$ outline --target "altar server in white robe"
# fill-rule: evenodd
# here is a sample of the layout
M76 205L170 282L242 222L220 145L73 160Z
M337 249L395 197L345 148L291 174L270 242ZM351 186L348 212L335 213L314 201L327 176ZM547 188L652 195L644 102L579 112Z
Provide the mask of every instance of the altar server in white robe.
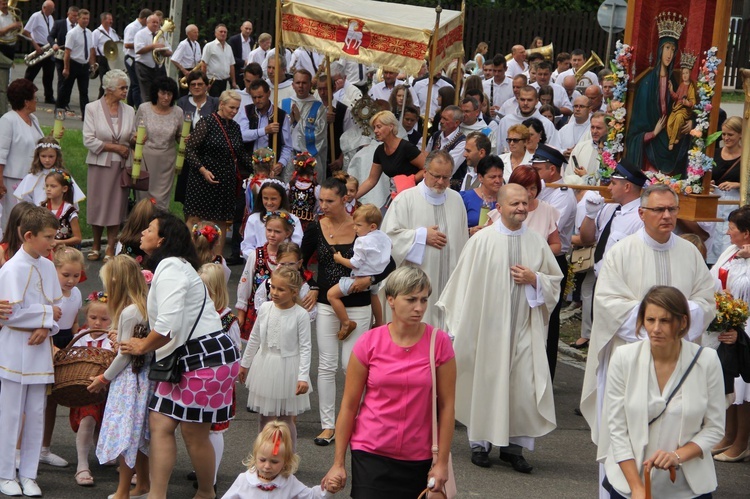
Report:
M434 306L450 276L468 239L468 224L466 211L462 199L458 193L449 188L453 169L453 160L447 152L440 150L429 153L425 162L425 180L414 187L401 192L393 201L384 218L381 229L390 237L393 243L392 255L397 265L412 265L420 267L430 278L433 290L423 321L444 330L443 314Z
M480 231L469 240L437 304L445 313L447 331L455 337L454 346L458 368L456 390L456 419L467 426L469 440L478 445L484 442L489 451L489 443L500 446L502 460L510 463L516 471L527 473L533 469L522 456L523 447L533 451L535 438L551 432L556 426L552 384L546 353L547 323L558 301L562 274L553 254L543 238L523 225L528 215L528 194L521 186L511 184L501 187L497 204L501 218L491 226Z
M594 315L580 408L591 429L592 441L599 446L596 457L602 462L608 453L607 445L599 445L599 433L606 430L606 421L601 424L601 409L606 387L606 375L611 355L618 346L642 340L637 334L636 327L637 312L641 300L653 285L667 285L676 287L688 298L691 315L691 325L686 337L690 341L697 341L715 315L714 282L702 257L694 245L673 234L679 207L677 194L666 185L658 184L647 187L642 193L639 214L644 223L644 228L615 244L607 253L598 275L594 297Z
M54 215L47 208L35 207L23 216L20 225L24 245L0 270L1 291L0 300L7 300L13 308L7 319L1 320L0 339L0 378L2 382L0 395L0 493L11 496L42 496L36 481L42 442L47 386L54 382L53 353L50 337L59 331L56 321L61 313L59 308L62 292L54 265L47 257L52 249L52 243L59 224ZM20 485L16 480L15 450L19 435L21 439L20 459L18 473Z

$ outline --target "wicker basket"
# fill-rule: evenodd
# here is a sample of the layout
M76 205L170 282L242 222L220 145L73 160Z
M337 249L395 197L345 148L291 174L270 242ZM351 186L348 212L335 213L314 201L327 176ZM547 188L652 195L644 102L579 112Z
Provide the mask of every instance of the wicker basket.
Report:
M107 395L107 390L96 393L89 392L87 388L91 383L91 378L103 374L115 357L115 353L109 350L92 347L72 347L77 340L90 333L109 332L102 329L90 329L74 337L66 347L56 352L54 356L55 379L50 397L56 404L68 407L80 407L105 402Z

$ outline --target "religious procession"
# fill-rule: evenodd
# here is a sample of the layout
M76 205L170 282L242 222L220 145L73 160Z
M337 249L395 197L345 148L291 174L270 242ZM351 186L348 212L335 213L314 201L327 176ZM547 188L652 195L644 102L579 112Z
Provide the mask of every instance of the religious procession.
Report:
M533 14L481 1L428 6L369 0L262 0L258 5L174 0L129 8L129 19L114 2L0 0L0 449L0 496L66 498L262 498L449 499L474 497L745 498L750 460L750 208L750 64L737 66L735 25L750 19L750 1L606 0L582 17L550 2L549 18L590 20L599 38L563 34L543 23L515 39L494 28L479 35L475 24L500 12L510 20ZM726 82L745 91L736 105L723 100Z

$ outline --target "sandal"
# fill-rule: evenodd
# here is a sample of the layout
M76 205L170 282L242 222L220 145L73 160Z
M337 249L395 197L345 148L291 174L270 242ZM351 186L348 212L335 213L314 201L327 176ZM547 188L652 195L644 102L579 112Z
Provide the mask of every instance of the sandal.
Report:
M115 257L111 255L105 255L103 259L103 263L105 264L110 261Z
M342 341L346 340L357 327L357 323L353 321L348 321L348 323L342 323L340 329L337 334L339 340Z
M578 340L575 341L569 344L570 347L581 350L582 349L588 348L590 340L586 339L585 340L585 341L581 343L578 343Z
M90 487L94 486L94 480L89 469L79 471L75 475L75 480L77 485L85 487Z
M90 250L87 256L87 260L92 261L98 261L100 258L100 250Z

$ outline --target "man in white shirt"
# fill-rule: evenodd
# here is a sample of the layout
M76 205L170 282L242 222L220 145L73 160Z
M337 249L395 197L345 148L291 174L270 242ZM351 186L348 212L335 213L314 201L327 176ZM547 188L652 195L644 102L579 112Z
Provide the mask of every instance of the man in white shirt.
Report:
M294 73L293 82L295 96L290 99L285 99L279 106L285 110L290 109L292 124L291 136L293 150L297 153L306 151L316 158L316 170L318 182L322 182L326 178L327 164L327 110L321 101L312 96L311 92L312 84L312 74L306 70L300 69ZM293 172L291 168L287 168L284 172L284 181L288 182Z
M577 82L574 75L567 75L562 81L562 86L565 90L567 94L570 101L573 102L574 99L582 95L576 88Z
M255 41L254 37L252 36L253 26L250 21L244 21L241 26L239 33L229 38L227 42L231 47L234 57L235 76L239 90L244 89L241 76L245 63L254 47Z
M568 167L564 176L564 183L569 184L588 184L595 175L599 168L601 159L599 148L599 144L602 138L606 136L607 130L605 113L600 112L596 112L591 114L589 121L589 131L584 133L578 143L571 152Z
M606 75L601 81L601 85L603 105L606 107L611 100L613 99L614 95L614 89L615 85L613 80Z
M498 114L502 117L508 114L514 113L518 107L518 97L520 89L526 86L528 79L526 75L520 74L512 78L512 85L513 97L505 102L501 107ZM537 108L542 107L537 101Z
M178 79L187 76L195 67L199 66L202 55L202 50L198 42L199 30L196 25L190 24L185 29L186 38L179 43L171 58L171 62L178 71L179 75ZM187 95L188 91L181 89L180 92L181 95Z
M16 42L17 34L11 33L23 29L23 23L20 21L16 21L14 17L9 13L7 0L0 0L0 53L12 61L14 60L16 51ZM76 12L77 15L77 7Z
M494 65L492 60L486 60L483 66L483 76L484 80L487 80L493 78L494 74Z
M270 48L266 53L265 59L261 65L263 71L266 78L268 75L267 69L268 61L273 59L275 52L275 48ZM285 71L289 68L291 68L292 55L292 51L290 49L285 47L284 50ZM268 83L272 86L272 83Z
M440 128L429 140L427 146L427 151L434 151L441 150L447 152L453 160L453 168L451 175L455 174L464 161L465 135L461 133L460 126L463 121L463 113L459 107L454 105L449 105L442 108L440 123Z
M464 191L472 190L477 188L481 185L476 169L480 160L491 154L491 142L488 137L481 133L477 132L472 132L467 137L465 142L464 157L467 167L467 171L459 190Z
M601 88L596 84L592 84L585 89L584 94L589 100L589 104L590 112L606 112L606 105L603 101L603 94Z
M529 68L528 64L526 61L526 51L523 45L516 45L512 47L512 59L508 62L506 76L512 78L519 74L525 73Z
M32 14L23 29L23 35L29 38L32 45L38 56L43 52L42 47L48 44L48 38L54 23L54 19L52 15L55 9L55 3L48 0L43 3L40 11L37 11ZM27 66L24 77L33 82L40 70L43 72L42 80L44 89L45 99L45 103L55 104L53 84L55 69L54 57L48 57L48 58L32 66Z
M373 84L368 94L374 100L383 100L388 101L393 90L396 85L399 85L405 82L398 80L397 81L398 71L394 70L391 68L383 68L382 77L382 81L378 83ZM418 101L414 101L415 106L418 106Z
M572 67L570 69L559 74L555 82L562 85L562 81L566 76L573 75L582 67L586 60L585 53L582 49L576 49L571 52L571 63ZM578 88L585 88L590 85L598 83L598 78L592 71L586 71L585 73L578 82Z
M215 29L215 39L204 46L202 58L202 62L203 68L209 79L214 79L209 92L210 95L218 98L228 85L233 89L237 88L235 77L235 59L231 48L227 42L226 43L228 30L224 24L218 24Z
M284 99L295 97L295 93L293 85L293 76L287 73L286 58L280 56L279 61L280 69L278 85L278 98L279 106ZM266 65L267 63L266 70L268 76L267 81L272 91L271 100L273 101L275 70L275 58L273 52L269 52L271 56L267 56ZM292 111L290 107L287 111L288 112Z
M96 50L96 60L99 65L98 71L100 82L99 99L104 95L104 86L102 85L103 77L110 69L108 60L105 55L104 46L107 41L118 42L120 39L116 32L112 27L113 21L113 17L111 13L107 12L100 13L100 26L93 31L93 39Z
M567 71L571 66L571 55L566 52L562 52L557 55L555 60L556 64L556 68L551 77L551 81L556 81L558 75L563 72Z
M311 75L315 76L325 63L324 56L318 53L317 51L308 49L303 47L299 47L293 52L291 66L292 70L303 69L307 70Z
M506 76L507 66L507 62L503 55L496 55L492 61L494 77L484 81L483 84L484 93L489 97L490 117L494 118L504 103L514 97L513 84L512 79Z
M473 132L479 132L489 136L493 130L486 122L479 119L480 114L480 103L475 97L466 95L461 101L460 109L463 111L463 121L460 126L461 131L464 135L468 135Z
M558 133L552 122L541 115L538 110L538 97L536 89L530 86L520 88L518 100L518 107L515 111L504 116L494 133L495 137L494 143L497 148L497 154L501 155L504 151L506 144L507 131L511 126L521 123L528 118L534 117L540 120L545 130L547 137L547 144L555 148L559 149L559 144Z
M546 61L542 61L537 64L536 81L530 85L538 90L539 90L541 86L550 86L553 91L553 103L560 111L563 115L570 116L573 112L572 105L564 88L550 81L551 73L551 64Z
M164 66L158 66L153 56L153 51L159 49L163 55L170 56L172 53L162 40L154 44L154 38L160 27L160 22L158 16L152 15L147 18L147 24L146 28L136 33L134 40L134 49L136 53L136 60L135 67L142 99L148 102L151 98L151 84L157 77L166 74Z
M245 62L246 65L253 62L258 63L261 67L266 58L266 55L269 50L271 46L272 40L272 36L267 33L262 33L258 38L258 47L253 50L249 53L247 58Z
M152 11L148 9L142 9L139 13L138 17L126 27L123 33L124 38L124 42L123 46L125 54L124 61L130 81L130 86L128 90L127 103L132 106L136 107L140 105L142 101L138 79L135 67L135 59L136 55L134 47L134 38L137 33L146 27L148 17L152 15ZM147 101L149 96L145 95Z
M424 77L416 79L413 84L413 96L416 95L415 105L419 103L421 116L425 116L427 112L427 100L429 75L425 75ZM431 101L429 107L429 117L433 118L439 107L438 102L438 93L439 89L448 86L453 88L453 83L446 77L438 74L432 77L432 86Z
M567 161L573 149L580 140L583 135L589 130L589 120L590 116L589 109L589 99L583 95L574 100L573 107L573 119L560 129L559 133L562 152Z
M338 62L342 64L347 78L347 81L358 88L362 94L367 93L368 79L368 72L370 72L370 68L363 64L347 59L341 58Z
M85 112L85 107L88 103L89 67L95 63L95 48L91 31L87 27L89 23L90 14L88 10L80 9L78 17L78 25L72 30L67 33L64 60L64 67L63 72L64 82L56 103L56 108L66 108L69 104L74 82L78 87L82 118Z

